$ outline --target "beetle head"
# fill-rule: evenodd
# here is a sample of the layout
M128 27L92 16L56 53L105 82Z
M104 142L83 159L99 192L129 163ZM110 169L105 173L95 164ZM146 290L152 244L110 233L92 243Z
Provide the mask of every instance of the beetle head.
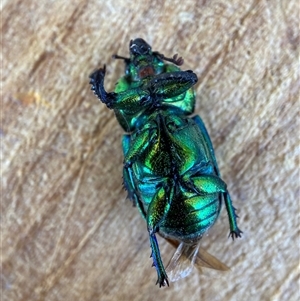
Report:
M140 38L136 38L138 39L132 40L130 42L129 49L131 54L134 56L140 55L144 55L151 54L151 46L146 42L142 39Z

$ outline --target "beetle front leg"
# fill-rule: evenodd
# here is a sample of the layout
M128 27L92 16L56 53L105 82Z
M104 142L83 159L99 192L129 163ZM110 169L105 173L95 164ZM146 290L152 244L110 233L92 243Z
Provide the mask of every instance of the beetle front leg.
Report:
M112 92L108 93L104 88L104 79L106 71L106 67L104 64L104 67L97 70L90 75L90 79L91 89L100 100L110 109L125 110L132 114L140 110L141 106L147 106L151 100L149 91L140 87L130 89L118 93Z
M105 104L106 104L109 109L113 109L113 103L115 102L116 98L116 93L112 92L113 93L107 93L104 88L104 79L106 71L106 67L104 64L103 68L101 68L97 70L90 75L90 84L92 85L91 89L98 98Z
M185 71L179 71L162 73L157 75L153 77L147 86L147 88L153 96L158 97L162 99L172 98L184 93L192 87L196 83L198 79L196 74L190 70Z

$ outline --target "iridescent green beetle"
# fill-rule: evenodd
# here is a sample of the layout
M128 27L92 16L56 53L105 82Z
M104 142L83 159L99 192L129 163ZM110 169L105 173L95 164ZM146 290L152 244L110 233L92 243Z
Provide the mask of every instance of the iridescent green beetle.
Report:
M184 61L176 55L171 59L165 57L158 52L153 52L148 44L142 39L138 38L129 43L130 59L115 54L114 58L123 59L125 63L125 74L118 82L114 92L108 93L104 88L105 66L91 74L90 78L93 91L98 97L109 109L113 109L120 124L128 134L123 136L124 165L123 172L124 185L130 198L137 207L147 224L153 260L158 276L157 283L161 286L169 285L167 274L161 259L158 243L155 234L158 233L167 239L179 241L180 245L169 265L172 274L180 257L187 257L194 262L198 252L200 239L217 220L223 198L228 213L230 229L230 234L232 238L241 236L242 231L237 227L235 209L232 204L226 185L220 176L212 144L204 124L199 116L187 117L194 112L195 96L192 86L197 82L197 75L191 71L181 71L179 67ZM163 61L168 61L173 64L167 64ZM188 271L181 272L187 275Z

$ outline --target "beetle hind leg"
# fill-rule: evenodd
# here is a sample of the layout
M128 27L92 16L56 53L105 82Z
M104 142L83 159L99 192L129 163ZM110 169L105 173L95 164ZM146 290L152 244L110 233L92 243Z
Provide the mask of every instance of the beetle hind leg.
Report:
M160 252L157 240L155 234L153 233L154 234L150 234L150 244L152 252L151 255L153 262L152 266L154 266L157 272L158 278L156 284L159 284L160 288L162 286L169 286L168 277L167 275L161 259Z
M152 252L153 264L156 269L158 277L157 283L160 287L162 286L169 285L167 276L161 257L158 244L155 233L159 231L159 227L162 221L163 221L169 210L171 201L174 196L174 186L171 182L167 180L157 191L149 205L146 218L150 241L150 244Z
M233 207L231 199L229 194L227 190L223 195L224 197L225 204L227 211L229 219L230 228L230 232L229 236L231 236L233 240L236 238L241 237L241 235L243 232L238 228L236 220L238 217L236 213L236 209Z
M238 228L236 219L238 217L235 212L237 210L233 207L232 203L229 192L228 193L227 187L226 189L223 193L224 200L228 216L230 228L230 232L229 236L231 236L233 240L234 238L241 237L242 231ZM206 128L202 120L199 116L196 116L192 118L199 128L201 132L204 136L204 138L209 148L213 162L214 168L217 175L221 178L219 170L215 156L213 147L209 136Z

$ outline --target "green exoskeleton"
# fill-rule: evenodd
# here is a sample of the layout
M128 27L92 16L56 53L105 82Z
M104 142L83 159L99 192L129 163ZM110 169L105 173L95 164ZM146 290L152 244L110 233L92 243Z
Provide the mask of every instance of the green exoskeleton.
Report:
M118 82L114 92L108 93L104 88L105 66L91 74L90 78L93 91L109 109L113 109L120 124L127 133L123 138L124 165L123 172L124 185L128 193L129 197L138 208L146 222L151 246L153 262L158 275L157 283L161 286L168 285L168 277L160 255L156 234L157 233L169 240L177 240L180 244L171 261L168 268L171 274L176 270L176 266L181 257L189 258L192 266L196 259L201 238L216 221L220 212L222 201L224 200L229 220L231 238L240 237L242 232L238 227L236 221L237 216L225 183L221 178L211 141L203 122L199 116L189 117L194 111L195 97L193 86L197 81L197 75L189 70L183 71L177 66L182 65L183 60L176 55L172 58L167 58L158 52L154 52L146 42L140 38L129 42L130 58L115 55L114 57L125 61L125 74ZM183 277L190 272L190 267L176 275L172 279ZM211 266L218 265L211 262Z

